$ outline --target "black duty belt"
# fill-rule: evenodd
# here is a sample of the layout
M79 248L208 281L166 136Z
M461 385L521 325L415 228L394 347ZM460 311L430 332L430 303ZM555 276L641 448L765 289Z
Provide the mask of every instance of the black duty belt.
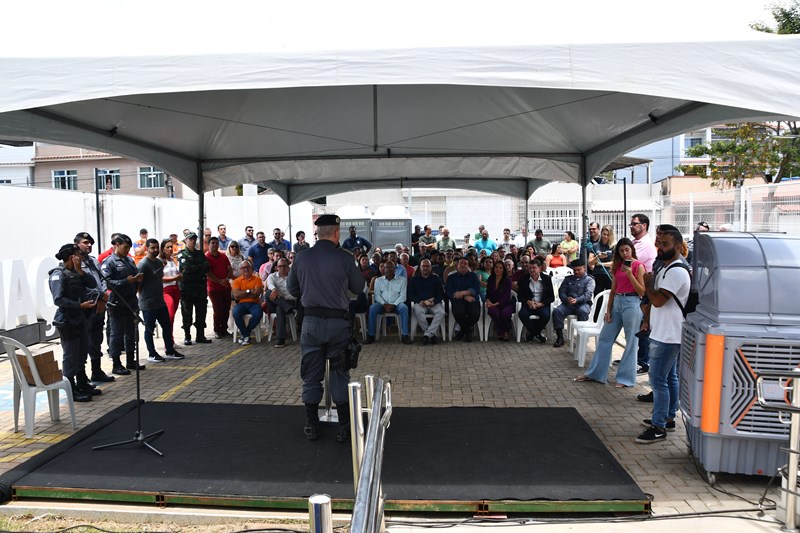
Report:
M344 310L320 307L304 307L304 315L319 318L337 318L349 320L350 316L348 310Z

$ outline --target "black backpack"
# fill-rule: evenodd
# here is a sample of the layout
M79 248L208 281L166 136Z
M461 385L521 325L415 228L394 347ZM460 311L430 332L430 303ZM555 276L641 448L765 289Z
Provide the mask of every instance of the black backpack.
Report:
M695 311L699 302L699 294L690 288L690 289L685 307L677 298L673 298L681 310L684 318L690 313ZM686 270L689 274L691 280L691 271L687 265L681 261L678 260L669 265L664 272L664 274L673 267L680 267Z

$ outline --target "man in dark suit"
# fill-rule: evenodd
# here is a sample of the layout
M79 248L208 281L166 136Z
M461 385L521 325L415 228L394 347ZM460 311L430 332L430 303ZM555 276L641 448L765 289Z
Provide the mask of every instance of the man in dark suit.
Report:
M522 306L518 315L527 330L526 341L531 342L534 338L543 344L547 342L546 338L541 333L550 319L551 311L551 306L555 299L551 277L543 274L544 262L537 256L528 264L528 273L520 277L518 283L518 298Z

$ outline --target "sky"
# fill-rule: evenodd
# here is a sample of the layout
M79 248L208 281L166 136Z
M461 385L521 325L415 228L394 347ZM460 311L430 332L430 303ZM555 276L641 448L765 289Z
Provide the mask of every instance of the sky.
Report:
M241 1L212 2L175 0L86 0L79 3L48 0L33 3L9 2L1 9L6 20L30 21L30 24L8 24L0 34L0 54L10 57L37 57L59 53L69 56L225 53L249 51L299 51L333 49L392 48L494 44L661 41L761 37L748 26L757 20L773 23L767 8L774 0L683 0L657 1L628 0L494 1L407 0L399 3L360 0L267 2Z

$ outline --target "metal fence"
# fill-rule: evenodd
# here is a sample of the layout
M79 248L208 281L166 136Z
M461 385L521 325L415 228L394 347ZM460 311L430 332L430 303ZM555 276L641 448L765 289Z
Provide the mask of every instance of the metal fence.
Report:
M705 221L713 231L725 224L730 224L737 230L752 232L782 232L792 235L800 235L800 182L791 181L777 184L750 186L737 191L733 189L657 197L653 203L660 207L646 212L650 219L652 228L661 223L673 224L684 234L691 234L699 221ZM560 202L537 202L534 198L526 204L520 200L515 206L514 212L509 212L502 226L517 228L524 219L527 210L529 233L532 237L533 230L541 228L550 240L559 239L565 230L573 231L579 238L584 231L581 220L582 206L579 198L570 198ZM452 221L455 217L456 212L471 211L475 222L467 230L471 232L482 222L482 213L465 199L463 205L443 196L426 201L414 201L411 214L413 223L430 223L434 229L440 224L450 226L453 232ZM602 225L609 224L613 226L617 237L627 235L628 223L620 201L619 210L607 210L608 201L604 202L603 211L595 211L590 200L587 206L590 221L596 221ZM318 209L319 212L335 212L340 206L329 205ZM457 229L454 235L460 236L462 232ZM628 217L634 213L629 208Z

